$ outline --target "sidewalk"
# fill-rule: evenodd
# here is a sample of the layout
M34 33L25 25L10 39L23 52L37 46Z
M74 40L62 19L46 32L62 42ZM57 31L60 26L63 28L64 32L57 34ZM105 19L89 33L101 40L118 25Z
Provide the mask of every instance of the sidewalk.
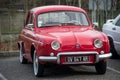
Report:
M7 57L14 56L18 56L19 55L19 51L0 51L0 57Z

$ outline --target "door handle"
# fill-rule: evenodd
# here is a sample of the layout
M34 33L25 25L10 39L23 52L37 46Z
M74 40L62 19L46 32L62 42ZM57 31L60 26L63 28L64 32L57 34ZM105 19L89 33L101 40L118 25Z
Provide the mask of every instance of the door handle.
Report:
M112 27L112 30L116 30L115 26L113 29Z

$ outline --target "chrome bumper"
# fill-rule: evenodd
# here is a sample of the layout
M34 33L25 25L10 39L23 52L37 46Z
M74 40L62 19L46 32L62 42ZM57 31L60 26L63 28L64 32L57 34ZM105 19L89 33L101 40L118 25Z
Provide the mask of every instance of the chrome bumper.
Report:
M99 55L99 59L101 60L102 59L110 58L112 55L112 53L106 53L108 54Z
M92 54L96 56L96 62L95 60L96 63L100 61L101 60L106 59L112 56L112 54L110 53L108 53L100 55L96 52L61 52L63 53L58 53L58 55L54 57L52 56L40 56L39 59L40 61L53 62L58 62L56 63L60 64L60 56L64 56L65 54L65 56L70 55L88 55Z

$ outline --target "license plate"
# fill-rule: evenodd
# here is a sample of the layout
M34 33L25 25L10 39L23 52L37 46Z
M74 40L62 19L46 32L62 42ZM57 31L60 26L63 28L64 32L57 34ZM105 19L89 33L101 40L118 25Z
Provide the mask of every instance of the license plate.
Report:
M67 56L69 57L66 57L66 62L70 63L73 62L89 62L89 56L73 56L75 57L71 56Z

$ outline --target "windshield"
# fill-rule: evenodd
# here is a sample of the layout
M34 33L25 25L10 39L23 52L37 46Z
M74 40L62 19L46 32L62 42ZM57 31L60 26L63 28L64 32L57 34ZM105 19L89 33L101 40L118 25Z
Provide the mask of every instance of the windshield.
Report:
M88 26L89 24L87 19L84 13L80 12L68 11L57 11L53 12L50 12L39 14L37 19L39 20L37 20L38 22L37 21L38 27L51 26L59 26L66 25L67 26L71 25L84 26Z

